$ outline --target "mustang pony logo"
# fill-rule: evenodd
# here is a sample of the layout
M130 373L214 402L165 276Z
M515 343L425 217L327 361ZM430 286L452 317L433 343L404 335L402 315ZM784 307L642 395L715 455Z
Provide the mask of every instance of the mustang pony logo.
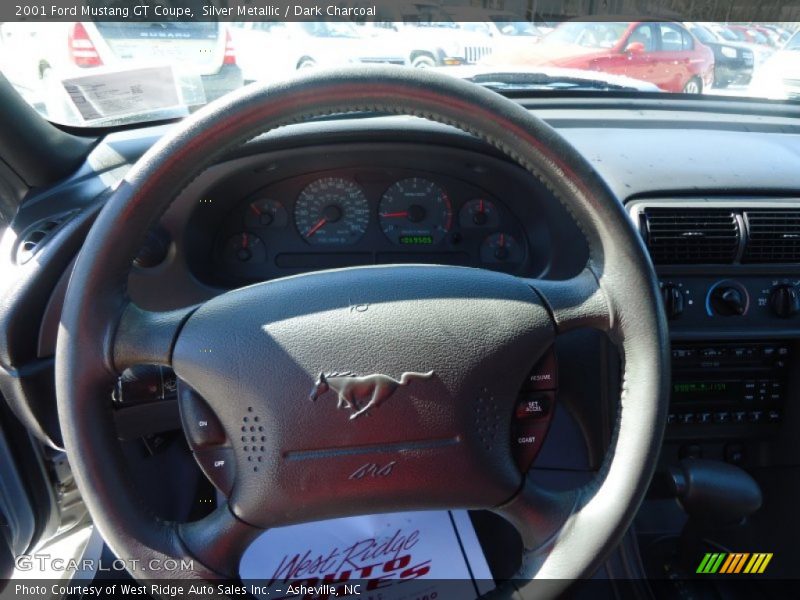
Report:
M353 372L320 373L309 398L314 402L321 395L332 389L337 393L338 397L337 409L345 408L355 411L350 416L350 420L356 419L391 396L398 387L408 385L413 379L430 379L434 374L433 370L426 373L404 372L401 376L399 381L382 374L376 374L364 376L356 376Z

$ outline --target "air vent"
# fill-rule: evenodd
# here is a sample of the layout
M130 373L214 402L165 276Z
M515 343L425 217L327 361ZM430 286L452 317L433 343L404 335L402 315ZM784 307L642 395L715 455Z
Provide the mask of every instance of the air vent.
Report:
M795 263L800 262L800 210L791 210L781 209L765 210L746 210L743 214L745 224L748 235L748 239L742 262L751 263Z
M29 261L41 248L49 237L68 219L77 211L72 211L64 214L48 218L37 223L31 227L23 234L17 247L16 256L16 260L17 264L23 264Z
M741 234L734 211L726 209L646 207L641 214L643 232L654 263L659 264L728 264L734 262L738 252Z

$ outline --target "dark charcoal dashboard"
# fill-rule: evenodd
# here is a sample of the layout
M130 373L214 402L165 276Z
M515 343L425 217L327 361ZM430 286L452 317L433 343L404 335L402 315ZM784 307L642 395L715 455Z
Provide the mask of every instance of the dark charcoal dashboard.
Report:
M538 193L523 181L508 180L485 158L429 147L388 145L362 149L351 147L307 149L299 156L295 153L274 156L246 172L225 177L202 194L189 223L203 234L187 240L188 263L199 279L212 284L231 285L264 280L312 270L374 264L429 263L472 266L530 275L542 273L548 264L549 229L536 206Z
M296 126L258 138L202 174L182 191L146 240L129 277L129 294L143 309L164 310L200 303L233 288L316 270L375 264L435 263L492 269L526 277L565 279L577 274L588 259L586 243L571 217L543 184L471 136L417 119L395 117L323 121ZM653 257L670 319L673 366L673 396L661 465L665 468L688 456L718 459L753 469L800 464L798 377L800 324L800 170L783 167L800 162L799 129L794 120L772 115L716 114L713 121L702 111L670 111L660 110L547 110L538 112L582 152L626 206ZM51 374L56 330L71 257L56 259L56 249L76 249L103 200L97 200L165 130L157 128L112 134L96 148L86 166L73 178L27 202L13 224L18 236L4 239L2 259L14 275L19 301L6 312L6 338L0 346L6 395L13 404L41 392ZM598 468L613 425L618 393L613 349L597 337L563 336L546 374L559 389L546 392L553 425L534 467L576 473ZM155 421L150 411L141 413L130 437L136 437ZM174 382L160 376L159 399L174 397ZM40 331L23 331L20 325L33 310ZM36 306L45 272L50 302ZM120 402L120 413L139 410L136 402ZM658 533L665 516L660 506L652 531Z

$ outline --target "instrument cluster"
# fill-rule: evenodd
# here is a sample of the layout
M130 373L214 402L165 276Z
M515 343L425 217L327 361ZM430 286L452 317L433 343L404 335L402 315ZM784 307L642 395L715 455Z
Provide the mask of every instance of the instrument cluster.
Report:
M528 246L524 228L502 200L468 182L447 176L404 169L354 169L303 175L272 183L249 194L236 204L219 231L214 259L216 270L229 279L257 281L312 270L360 265L400 263L433 263L475 266L521 274L528 256Z

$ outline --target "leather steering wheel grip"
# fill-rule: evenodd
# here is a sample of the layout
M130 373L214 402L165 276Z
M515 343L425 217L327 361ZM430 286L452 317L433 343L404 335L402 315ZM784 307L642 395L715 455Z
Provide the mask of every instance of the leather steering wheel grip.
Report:
M112 419L108 390L117 373L130 362L170 363L173 338L191 309L154 316L131 306L125 292L131 262L146 233L185 186L226 153L259 134L278 127L336 113L369 112L417 116L451 125L485 140L545 183L567 208L587 239L591 256L585 272L569 282L529 281L547 302L559 332L578 326L594 326L607 331L620 350L623 366L622 393L612 445L604 463L591 484L572 495L554 497L548 519L547 496L527 481L516 499L497 509L520 528L527 546L540 545L524 557L519 579L548 578L562 581L539 591L554 595L571 580L591 574L624 534L645 494L654 469L664 429L668 396L668 334L654 271L642 243L620 203L588 162L549 126L517 104L479 86L436 73L401 68L363 67L309 72L280 83L246 87L203 108L170 131L136 163L100 213L77 260L68 289L59 330L56 359L57 400L64 441L80 491L99 530L120 558L195 558L195 570L182 573L135 572L133 576L210 578L233 574L215 566L219 553L239 553L260 530L238 521L225 506L200 524L161 523L149 515L127 477ZM533 592L534 580L517 589L524 597ZM136 334L138 327L158 329L154 336ZM504 596L516 591L507 585L495 593Z

